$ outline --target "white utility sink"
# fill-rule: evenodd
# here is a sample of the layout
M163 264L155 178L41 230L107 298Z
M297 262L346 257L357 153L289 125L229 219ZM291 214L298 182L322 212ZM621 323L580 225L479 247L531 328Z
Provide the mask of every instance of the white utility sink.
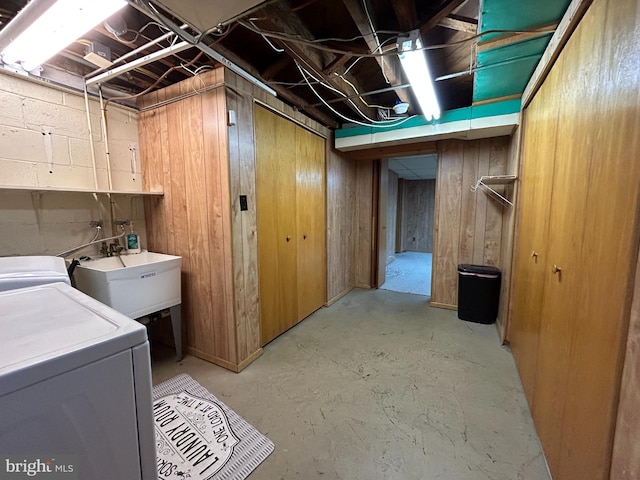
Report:
M181 282L180 277L181 257L144 251L142 253L99 258L83 261L76 268L73 275L76 288L101 302L134 319L177 305L181 303Z

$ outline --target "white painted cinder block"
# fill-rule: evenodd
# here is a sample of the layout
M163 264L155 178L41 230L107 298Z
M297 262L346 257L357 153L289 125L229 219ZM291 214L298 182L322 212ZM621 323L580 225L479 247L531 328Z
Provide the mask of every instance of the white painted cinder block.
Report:
M81 224L86 227L90 220L95 219L101 219L104 215L100 212L108 210L108 201L105 196L101 197L86 193L46 193L40 194L34 205L39 211L39 218L42 223L66 223Z
M90 140L83 94L0 72L0 185L30 187L33 191L0 190L0 256L19 255L56 254L82 244L93 238L95 230L88 225L91 220L104 220L105 234L111 235L112 227L110 200L114 202L117 219L133 220L136 232L141 236L142 247L146 246L144 210L142 197L69 192L51 193L37 191L41 187L108 190L109 186L99 103L91 98L90 107L93 136ZM131 174L131 145L138 146L138 131L137 112L110 103L108 110L109 120L109 135L114 137L113 143L112 176L114 190L142 191L142 179L137 155L135 173ZM96 187L91 154L91 141L94 146L98 168L95 172L99 182ZM84 250L78 254L96 254L98 246ZM44 137L49 139L51 156L47 155L48 147Z
M0 210L0 222L9 225L7 228L3 228L3 233L0 237L7 235L14 224L32 224L37 222L37 216L34 207L33 197L27 192L13 192L0 190L0 204L2 207Z
M33 162L16 161L14 160L0 158L0 185L14 186L37 185L37 163Z
M70 164L76 166L80 166L92 168L93 163L92 160L90 142L86 139L69 138L68 141Z
M99 101L91 96L89 101L92 138L89 137L84 95L0 72L0 154L0 158L40 164L36 169L35 181L44 183L26 184L24 186L53 186L96 189L92 172L89 176L82 167L92 169L91 141L94 148L97 168L107 170L107 160ZM141 169L137 154L138 134L137 111L110 103L107 110L109 132L110 166L113 171L128 172L129 179L120 183L137 185ZM34 181L33 175L24 177L25 169L22 165L20 175L0 173L0 183L15 184L17 178ZM136 158L133 175L131 171L131 144L136 146ZM54 167L65 166L74 167L62 172L58 168L51 168L52 163ZM100 183L99 188L108 189L110 184L106 181ZM43 132L51 133L50 137L43 136ZM133 190L140 190L141 186Z
M137 146L136 144L135 157L135 161L132 160L131 143L127 141L109 141L110 149L111 169L114 170L125 171L131 173L140 173L140 167L139 154L137 150ZM131 164L135 162L135 166Z
M109 142L113 141L138 142L138 137L137 128L138 130L137 119L132 118L128 111L114 109L110 107L108 111L108 118L109 132L108 130Z
M43 254L44 248L44 242L40 234L38 224L31 224L22 224L12 225L10 231L0 236L0 256L32 255ZM0 220L0 226L5 227Z
M132 175L129 171L112 170L113 189L123 191L142 191L142 178L141 174L137 173Z
M19 95L14 94L0 90L0 125L14 127L25 128L26 126L23 112L22 99Z
M81 111L85 116L85 102L84 95L67 92L63 92L63 105L67 107L75 109ZM90 111L96 114L99 114L99 105L95 102L90 101ZM91 103L95 103L92 106Z
M21 97L34 99L55 104L62 104L63 100L63 92L43 83L27 80L22 77L14 76L0 71L0 91L4 91L20 95Z
M104 230L105 236L110 236L112 231L112 220L110 216L109 197L103 194L77 193L63 193L16 191L0 191L0 246L0 256L17 255L34 255L49 254L54 255L86 243L93 238L95 231L88 223L92 220L103 220L105 224ZM112 196L117 218L132 220L136 231L141 237L142 247L146 246L144 210L142 198L123 195ZM96 255L100 245L96 245L83 250L74 255Z
M42 132L13 127L0 126L0 157L5 159L38 162L46 162L45 145L42 137Z
M71 165L71 160L69 148L69 138L65 136L61 136L53 134L51 135L52 155L52 160L53 164L58 165ZM48 158L44 160L48 163Z
M39 130L43 127L51 128L57 135L69 136L79 138L87 138L88 134L88 128L86 116L83 112L56 104L30 99L25 99L24 104L24 113L27 127L34 130Z
M42 187L68 188L73 189L81 189L93 184L93 170L90 168L76 166L62 165L54 165L52 169L48 164L37 164L37 171L38 185Z

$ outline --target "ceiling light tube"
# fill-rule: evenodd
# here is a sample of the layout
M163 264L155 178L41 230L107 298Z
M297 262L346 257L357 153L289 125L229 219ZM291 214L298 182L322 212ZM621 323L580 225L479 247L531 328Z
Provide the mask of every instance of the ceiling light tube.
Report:
M4 63L19 64L27 71L32 70L46 61L101 22L128 4L125 0L58 0L49 8L36 18L26 29L20 28L21 33L10 41L0 54ZM13 22L6 26L9 28Z
M404 71L415 95L423 114L427 120L436 119L440 118L440 109L435 92L431 76L422 47L418 29L411 32L409 37L399 37L397 45L399 58Z

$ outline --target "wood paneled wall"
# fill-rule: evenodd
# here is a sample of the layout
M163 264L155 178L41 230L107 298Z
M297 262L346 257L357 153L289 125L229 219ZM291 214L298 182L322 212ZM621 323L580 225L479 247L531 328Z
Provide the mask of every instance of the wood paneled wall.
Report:
M398 176L394 171L389 170L388 175L387 213L386 244L386 252L387 264L395 258L394 256L396 252L396 242L398 223L398 205L399 203L398 188L399 181Z
M508 325L511 309L511 296L514 241L518 202L518 181L504 188L507 198L511 199L515 207L503 207L502 218L502 234L500 247L501 251L500 255L501 263L502 279L500 296L501 300L496 323L501 341L505 341L508 335ZM520 163L519 161L521 140L521 129L517 127L509 141L505 174L518 176Z
M401 223L402 227L402 240L401 251L409 251L430 253L433 252L433 240L436 182L433 180L403 180L403 186L402 219Z
M140 113L141 150L145 172L145 189L165 191L164 197L147 199L145 209L150 250L183 256L183 320L185 351L236 371L241 370L260 354L260 333L255 178L255 153L253 104L257 100L302 126L323 136L329 133L326 128L229 71L221 68L198 75L198 88L201 93ZM183 95L194 94L192 79L144 96L138 105L143 108ZM239 204L239 195L246 195L249 209L241 212ZM235 110L236 125L228 125L227 110ZM213 84L220 87L208 90Z
M507 162L509 137L494 138L470 141L449 140L438 142L438 170L436 184L435 227L433 257L433 272L431 305L445 308L457 309L457 265L463 263L491 265L505 270L510 265L503 265L501 254L503 211L503 205L482 191L473 192L469 189L481 175L504 175Z
M251 84L229 70L225 70L224 79L227 86L226 92L227 110L236 111L236 124L228 126L228 145L229 189L231 213L231 257L225 260L230 263L233 271L233 284L234 292L233 313L236 320L238 358L240 362L250 359L261 347L258 266L255 153L253 97L251 93ZM247 195L248 210L241 211L239 203L239 195ZM227 111L218 111L215 116L221 121L225 121L227 115Z
M226 110L226 96L224 88L214 88L203 93L140 113L140 140L144 169L145 189L165 191L164 197L147 199L145 205L149 250L182 256L183 339L186 351L226 366L232 367L238 364L236 337L234 332L233 303L233 278L229 183L227 129L224 119ZM140 98L140 108L193 92L190 81L184 81ZM205 85L223 84L222 68L200 76Z
M333 149L333 138L327 141L326 162L327 190L327 303L332 304L355 287L356 270L355 265L357 233L356 227L357 221L356 163L347 159L345 155Z
M374 171L372 160L363 160L355 162L356 174L356 252L355 259L356 271L355 286L362 288L372 288L372 271L373 263L372 259L373 237L376 233L373 227L374 223L373 219L374 215L373 193Z

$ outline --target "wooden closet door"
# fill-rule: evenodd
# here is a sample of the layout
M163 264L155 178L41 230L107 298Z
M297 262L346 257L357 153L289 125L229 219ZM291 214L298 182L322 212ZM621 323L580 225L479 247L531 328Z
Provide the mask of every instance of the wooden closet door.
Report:
M544 262L545 284L540 333L538 362L533 405L533 415L551 473L556 478L568 479L591 478L559 475L564 439L563 424L569 405L566 400L570 394L568 387L571 375L570 360L575 344L574 332L581 319L578 315L580 290L584 282L584 258L581 253L585 228L585 220L589 213L586 208L592 147L583 136L585 125L589 122L582 96L590 80L586 75L576 76L572 66L581 63L581 55L590 55L590 43L567 49L559 59L551 76L558 76L556 89L559 94L554 107L559 113L557 127L556 159L554 169L552 203L549 220L548 257ZM577 455L573 462L575 468L578 463L586 462L588 458ZM602 439L592 438L594 444L602 443ZM583 418L583 422L591 422L590 418ZM547 104L553 103L547 97Z
M548 221L551 201L556 142L557 112L552 108L545 107L535 100L525 112L525 132L523 150L523 162L520 181L520 195L518 200L520 212L514 276L517 280L514 285L512 320L509 341L516 363L530 408L533 409L534 388L538 358L538 346L544 285L549 261L547 244L548 230ZM555 89L556 85L551 81L543 88Z
M298 253L297 260L298 298L298 320L305 318L323 305L326 297L325 258L325 154L324 139L300 127L296 127L296 204Z
M263 345L272 340L297 322L297 263L296 246L298 242L296 234L296 134L295 125L281 117L257 105L255 109L256 161L256 183L258 246L261 323L261 340Z
M580 55L575 58L574 88L583 93L575 98L582 114L576 123L580 128L581 152L574 159L588 165L588 192L584 207L584 236L581 249L580 270L581 285L575 300L576 320L572 334L573 343L568 367L567 394L562 429L563 434L559 468L556 477L571 480L619 478L609 475L614 426L631 300L629 290L633 284L632 275L638 252L638 202L640 190L640 50L637 39L640 34L639 3L632 0L607 0L593 3L581 24ZM580 155L588 155L588 162ZM575 79L588 79L583 83Z

